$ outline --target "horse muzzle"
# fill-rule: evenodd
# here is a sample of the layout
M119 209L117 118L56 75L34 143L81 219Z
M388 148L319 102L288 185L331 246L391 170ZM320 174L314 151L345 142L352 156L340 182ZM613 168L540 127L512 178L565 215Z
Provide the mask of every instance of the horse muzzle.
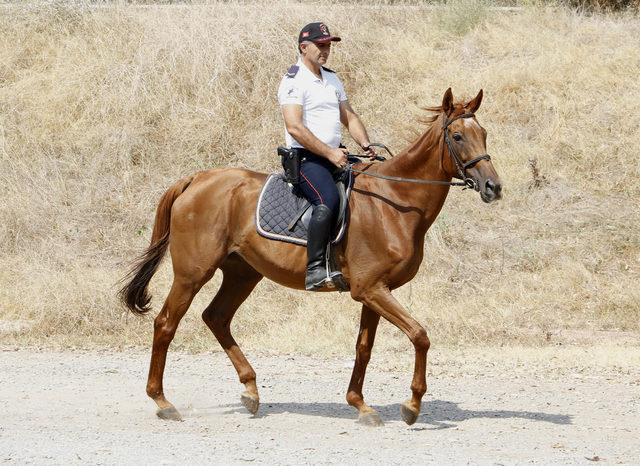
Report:
M479 190L481 198L485 203L490 203L496 200L501 199L502 195L501 193L502 189L500 181L495 181L491 179L486 179L483 184Z

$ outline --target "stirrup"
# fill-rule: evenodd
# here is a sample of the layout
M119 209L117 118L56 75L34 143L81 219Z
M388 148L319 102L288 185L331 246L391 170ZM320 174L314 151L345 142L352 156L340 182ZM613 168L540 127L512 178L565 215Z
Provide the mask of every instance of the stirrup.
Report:
M343 275L340 271L332 271L330 274L330 278L335 288L339 291L349 291L350 289L349 285Z

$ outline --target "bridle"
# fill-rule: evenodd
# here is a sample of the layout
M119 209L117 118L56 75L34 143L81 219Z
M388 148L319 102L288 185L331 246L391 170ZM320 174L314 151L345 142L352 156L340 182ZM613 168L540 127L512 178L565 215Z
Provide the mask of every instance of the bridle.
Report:
M461 186L465 189L473 189L478 192L480 188L476 180L466 175L466 171L474 166L479 162L483 160L491 161L491 157L487 154L483 154L467 162L463 162L460 158L448 134L448 127L455 121L459 119L475 117L474 113L469 112L462 114L450 119L445 119L442 127L444 135L444 140L448 148L449 154L456 166L458 177L463 181L459 182L436 180L426 180L375 174L353 168L352 164L349 164L347 169L356 173L362 174L391 181L406 182L421 184L433 184L438 185ZM393 154L384 144L373 143L370 145L384 148L393 158Z
M479 162L483 160L491 160L490 154L485 153L469 161L463 163L454 147L454 146L449 135L448 128L451 124L453 122L459 119L470 118L476 117L474 113L470 112L469 113L465 113L450 119L446 119L442 127L444 134L444 139L449 151L449 155L453 159L457 169L459 177L467 187L479 192L479 187L477 181L470 177L466 176L467 169L471 168Z

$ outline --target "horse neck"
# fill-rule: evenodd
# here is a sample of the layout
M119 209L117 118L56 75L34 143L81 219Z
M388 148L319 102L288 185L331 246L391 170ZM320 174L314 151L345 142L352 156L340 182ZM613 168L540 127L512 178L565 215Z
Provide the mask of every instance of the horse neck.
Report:
M451 181L452 177L448 175L443 166L444 139L442 132L442 123L443 115L440 115L422 135L394 158L380 165L378 173L386 175L423 180ZM420 184L405 182L389 182L389 189L394 192L394 196L420 209L423 213L423 218L428 228L439 212L449 191L449 186L443 185Z
M451 176L447 176L442 165L443 146L444 142L441 127L442 115L437 118L423 134L395 157L382 165L381 172L399 177L440 180L450 180Z

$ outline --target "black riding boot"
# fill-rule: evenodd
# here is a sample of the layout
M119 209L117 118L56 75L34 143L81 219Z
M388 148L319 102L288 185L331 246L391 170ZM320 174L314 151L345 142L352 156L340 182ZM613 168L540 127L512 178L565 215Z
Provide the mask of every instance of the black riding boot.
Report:
M332 220L332 212L326 205L321 204L313 207L312 216L309 223L307 246L307 255L308 259L305 286L306 290L311 290L323 288L327 282L332 280L327 276L326 263L326 248L331 230Z

